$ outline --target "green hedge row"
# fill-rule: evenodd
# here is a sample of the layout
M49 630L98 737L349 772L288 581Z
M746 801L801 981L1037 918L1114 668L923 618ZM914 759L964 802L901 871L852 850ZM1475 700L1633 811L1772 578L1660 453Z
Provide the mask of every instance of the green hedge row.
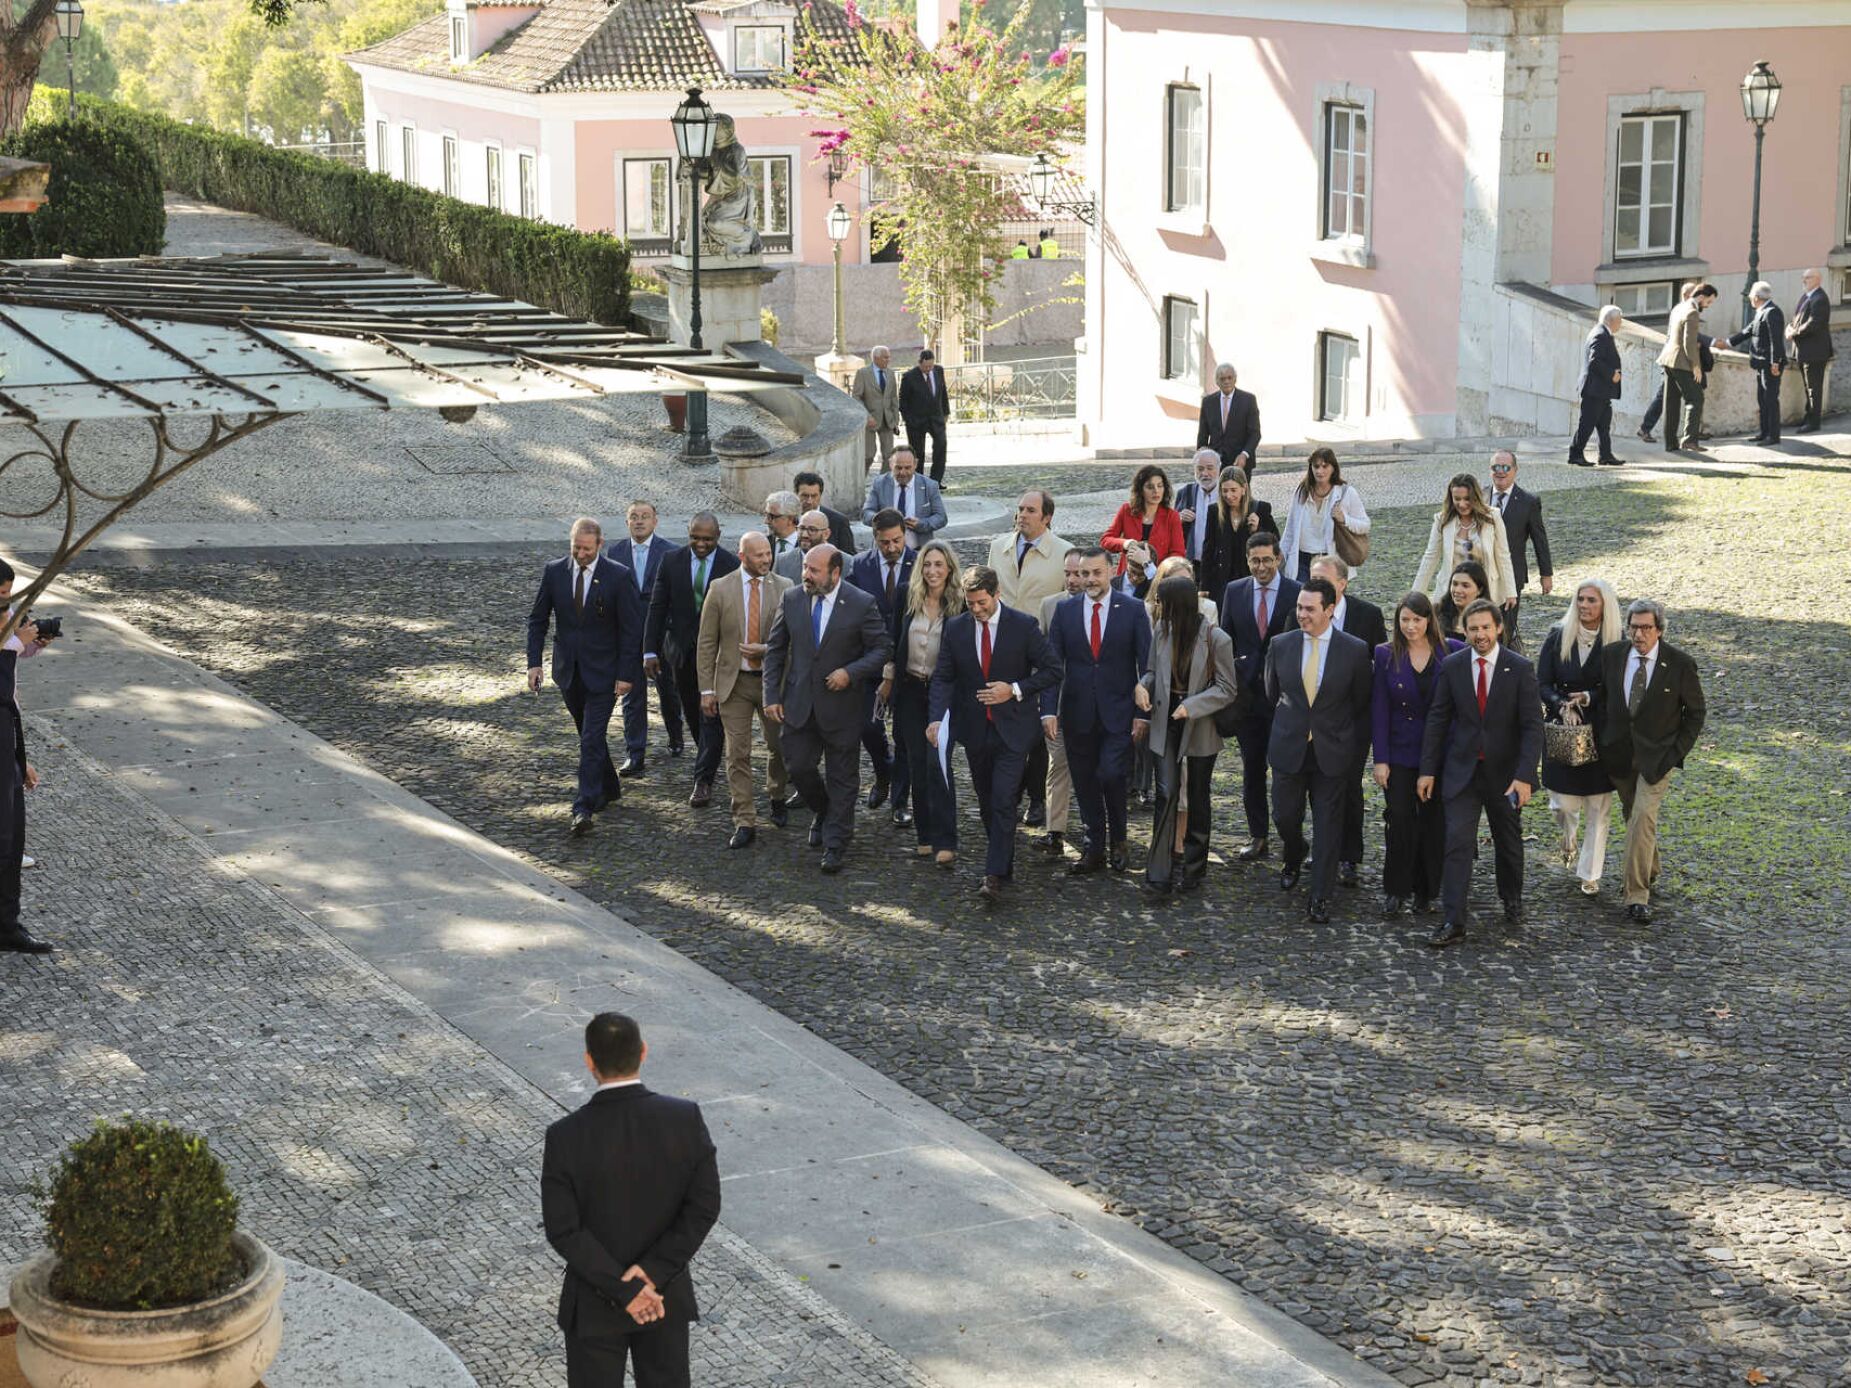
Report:
M629 251L626 243L612 236L549 225L461 201L378 174L79 95L79 117L118 128L143 143L153 155L166 188L289 225L317 239L383 259L447 283L536 304L568 316L609 324L626 324L629 314ZM48 107L52 93L41 87L33 105Z
M63 118L66 108L60 105L55 119L29 125L0 141L0 155L50 164L46 204L30 215L0 215L0 258L54 258L65 254L94 258L160 255L165 241L165 212L160 173L148 148L124 130L82 120L73 123Z

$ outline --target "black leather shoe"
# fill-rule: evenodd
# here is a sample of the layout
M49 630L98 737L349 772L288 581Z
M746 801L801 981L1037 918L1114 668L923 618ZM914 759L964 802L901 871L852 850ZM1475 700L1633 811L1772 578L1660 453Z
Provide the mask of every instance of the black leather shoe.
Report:
M1171 880L1156 881L1146 878L1141 884L1141 891L1148 899L1159 900L1169 897L1173 890L1173 884Z
M712 784L708 781L697 781L691 794L688 803L690 807L699 808L704 808L710 805L712 801Z
M1246 847L1241 850L1237 856L1239 861L1248 862L1258 861L1269 856L1270 850L1269 841L1265 838L1258 838L1250 841Z
M1571 457L1566 460L1569 465L1580 467L1589 467L1594 466L1593 462L1584 457L1580 458Z
M868 809L876 809L886 802L890 787L890 778L886 776L877 776L873 786L867 795L865 803Z
M1394 895L1387 895L1384 902L1384 917L1391 920L1400 918L1406 910L1407 902L1405 897Z
M808 832L808 846L812 848L821 848L823 844L823 820L821 815L814 817Z
M1022 822L1027 826L1037 828L1045 826L1047 817L1045 802L1031 800L1026 814Z
M1794 432L1801 434L1812 434L1820 431L1820 424L1809 422L1801 425Z
M1648 443L1656 443L1658 438L1649 430L1642 428L1637 433L1637 437L1642 441Z
M773 800L770 804L770 817L774 826L782 828L787 827L789 818L788 802L783 800Z
M1650 922L1652 918L1649 906L1641 903L1636 903L1626 906L1626 916L1629 921L1642 924Z
M725 847L729 849L742 849L748 847L755 841L756 831L753 826L737 826Z
M1057 860L1064 856L1064 834L1060 831L1052 831L1040 842L1039 847L1042 852Z
M17 927L12 931L0 935L0 952L12 952L41 955L53 952L53 946L48 942L35 937L21 927Z
M896 806L892 813L892 823L897 827L910 827L914 822L914 814L903 806Z
M1338 884L1346 888L1356 888L1359 884L1357 864L1351 862L1339 862Z
M1598 460L1599 465L1604 466L1621 466L1626 465L1627 460L1616 457L1603 457Z
M618 776L626 778L632 778L642 775L645 768L644 762L637 758L629 758L618 769Z
M1503 910L1506 921L1514 924L1520 923L1523 917L1523 909L1521 899L1514 897L1503 899Z
M1185 875L1176 882L1175 890L1180 894L1191 893L1198 890L1202 887L1204 879L1203 875Z
M685 744L681 741L671 741L669 745L669 755L674 758L679 758L684 754Z
M1425 943L1432 948L1443 948L1455 943L1464 938L1465 932L1462 926L1457 921L1445 920L1427 937Z
M1069 875L1085 875L1103 870L1106 866L1106 858L1104 854L1095 852L1086 852L1076 861L1068 865L1066 870Z
M1331 919L1328 903L1321 899L1315 899L1309 900L1307 912L1308 918L1312 923L1321 924L1329 923Z
M1282 891L1291 891L1298 885L1301 876L1302 864L1290 864L1281 869L1279 876L1279 885Z
M843 864L843 852L838 849L828 849L823 855L820 866L822 873L832 875L840 872Z
M593 824L593 820L591 814L576 812L572 816L570 830L572 837L580 837L589 832Z
M1123 842L1109 845L1108 862L1111 871L1115 873L1125 873L1129 867L1127 845Z
M986 875L983 880L978 892L979 896L987 903L993 904L1001 900L1003 893L1003 878L993 875Z
M1415 914L1420 915L1430 914L1433 910L1433 903L1429 898L1418 896L1414 898L1413 910Z

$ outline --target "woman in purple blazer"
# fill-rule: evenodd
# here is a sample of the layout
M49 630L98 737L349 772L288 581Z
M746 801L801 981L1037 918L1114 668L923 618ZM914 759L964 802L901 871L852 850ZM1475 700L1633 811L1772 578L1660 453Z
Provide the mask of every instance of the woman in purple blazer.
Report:
M1464 648L1462 641L1441 637L1431 600L1422 591L1406 593L1395 609L1390 642L1374 648L1373 717L1374 779L1386 794L1386 846L1383 879L1386 917L1400 917L1412 896L1416 912L1426 913L1440 891L1445 835L1443 812L1437 795L1422 803L1417 794L1422 737L1438 680L1440 663L1449 655Z

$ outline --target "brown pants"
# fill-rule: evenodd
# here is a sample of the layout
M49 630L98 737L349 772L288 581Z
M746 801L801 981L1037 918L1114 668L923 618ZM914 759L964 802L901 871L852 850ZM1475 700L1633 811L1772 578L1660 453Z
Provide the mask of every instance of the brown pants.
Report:
M1072 784L1064 742L1057 740L1048 743L1048 772L1046 784L1046 828L1048 832L1067 833L1072 799Z
M1660 861L1657 845L1657 824L1662 801L1675 773L1668 770L1663 778L1655 783L1644 781L1635 773L1615 782L1626 824L1624 867L1624 901L1626 905L1649 904L1651 887L1659 875Z
M768 751L767 789L771 801L782 801L788 796L787 778L780 745L779 725L763 717L762 674L741 670L730 694L720 705L719 715L724 735L724 759L733 822L739 827L757 827L752 761L754 715L762 729Z

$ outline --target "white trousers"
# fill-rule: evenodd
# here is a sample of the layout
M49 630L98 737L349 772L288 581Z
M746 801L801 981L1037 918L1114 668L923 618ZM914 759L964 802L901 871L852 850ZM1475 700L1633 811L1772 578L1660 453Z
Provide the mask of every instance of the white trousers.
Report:
M1549 803L1561 833L1564 857L1573 854L1579 844L1576 872L1580 880L1598 882L1602 874L1607 848L1613 793L1579 796L1560 793L1552 790L1549 794ZM1586 822L1584 831L1579 823L1584 814Z

